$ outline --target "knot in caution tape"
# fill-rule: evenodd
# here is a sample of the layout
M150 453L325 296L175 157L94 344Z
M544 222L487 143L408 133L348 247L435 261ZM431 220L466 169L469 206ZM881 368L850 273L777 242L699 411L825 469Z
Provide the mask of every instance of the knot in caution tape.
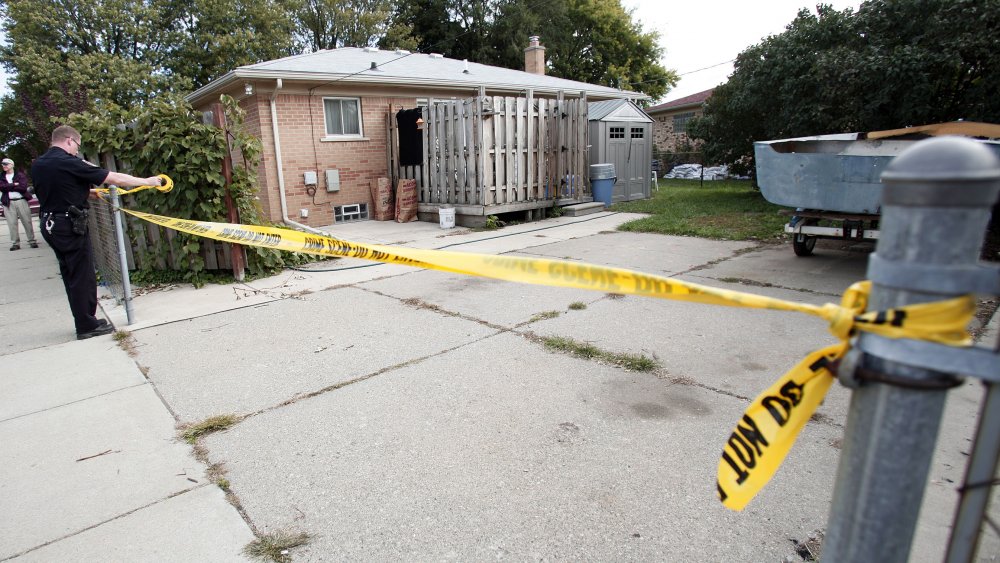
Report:
M725 506L734 510L742 510L772 477L788 453L799 433L822 402L834 379L837 365L850 348L850 339L859 330L891 338L906 338L930 341L955 346L965 346L971 343L966 328L975 311L975 300L969 295L947 300L905 306L884 311L866 312L871 281L856 282L845 292L840 305L828 304L819 307L818 314L829 322L831 331L841 342L812 352L751 402L725 444L717 470L717 494Z
M723 448L717 474L717 494L726 507L740 511L761 490L784 460L797 436L823 400L834 379L837 364L850 348L850 340L859 330L891 338L917 339L955 346L971 344L966 329L975 311L975 300L969 296L872 312L866 311L872 282L856 282L844 294L840 304L813 305L717 288L629 270L566 261L421 249L350 242L342 239L281 228L179 219L124 209L129 214L170 229L225 242L334 257L351 257L508 281L591 290L718 305L801 312L825 319L839 343L812 352L751 402ZM166 193L174 184L165 174L165 186L151 186Z
M165 174L156 175L164 181L158 186L151 185L141 186L126 190L118 188L116 193L119 195L126 195L149 189L155 189L164 193L170 192L173 188L174 184L173 180ZM97 188L96 191L101 195L105 195L110 194L110 188Z

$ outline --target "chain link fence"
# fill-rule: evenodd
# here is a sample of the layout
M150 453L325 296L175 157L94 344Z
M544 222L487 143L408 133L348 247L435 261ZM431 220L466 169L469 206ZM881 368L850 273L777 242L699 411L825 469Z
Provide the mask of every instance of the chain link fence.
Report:
M122 272L121 250L118 243L114 220L114 209L111 203L102 199L90 200L89 233L93 248L95 265L98 277L98 284L114 297L118 305L123 304L128 297L126 293L126 287L128 272Z

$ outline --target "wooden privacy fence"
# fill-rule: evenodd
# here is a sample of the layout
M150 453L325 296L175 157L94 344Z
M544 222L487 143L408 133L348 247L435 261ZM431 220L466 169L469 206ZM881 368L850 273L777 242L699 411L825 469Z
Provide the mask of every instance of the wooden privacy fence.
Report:
M399 166L399 134L395 117L397 109L390 106L389 125L389 160L394 182L401 178L416 178L420 204L447 204L460 206L515 207L519 204L557 199L582 200L590 195L586 184L588 128L586 95L576 100L535 98L529 91L525 97L482 96L460 100L431 100L423 110L423 157L421 165Z

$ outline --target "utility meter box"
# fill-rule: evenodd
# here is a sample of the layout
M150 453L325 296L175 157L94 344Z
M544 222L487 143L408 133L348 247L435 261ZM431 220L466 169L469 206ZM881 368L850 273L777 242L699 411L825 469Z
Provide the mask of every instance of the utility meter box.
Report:
M315 186L317 183L317 173L314 171L304 171L304 182L306 186L311 186L309 185Z
M325 171L326 188L327 192L340 192L340 183L339 170L333 169L329 169Z

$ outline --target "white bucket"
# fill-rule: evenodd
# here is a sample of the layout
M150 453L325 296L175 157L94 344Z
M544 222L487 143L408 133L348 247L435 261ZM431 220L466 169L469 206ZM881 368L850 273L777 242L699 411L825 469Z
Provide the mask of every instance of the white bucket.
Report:
M455 208L451 207L441 207L439 210L439 218L440 228L445 229L455 228Z

